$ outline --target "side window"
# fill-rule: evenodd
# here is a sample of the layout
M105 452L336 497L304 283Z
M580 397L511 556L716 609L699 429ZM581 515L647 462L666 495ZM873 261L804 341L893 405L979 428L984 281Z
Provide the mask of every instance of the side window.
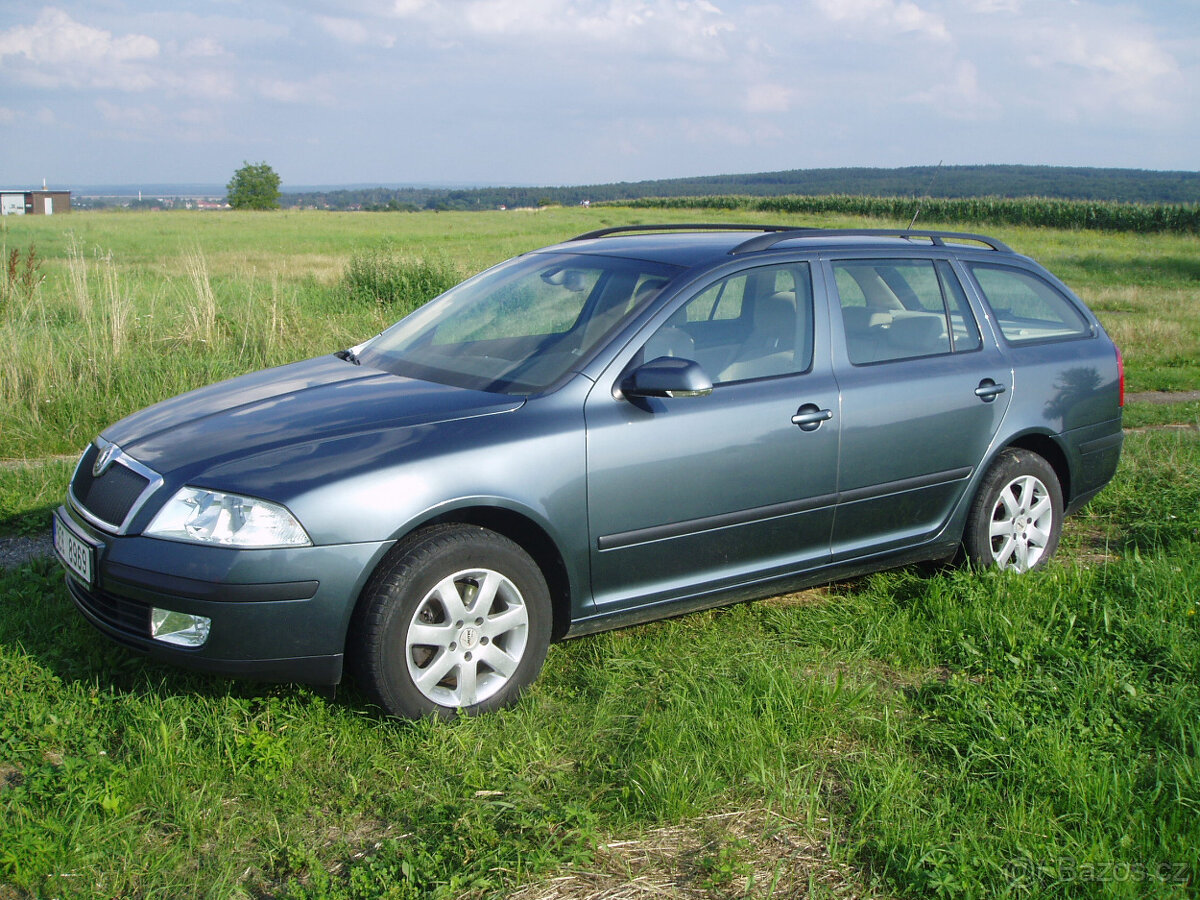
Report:
M968 303L963 288L948 261L940 260L936 263L938 275L949 317L952 348L956 353L980 349L982 343L978 325Z
M806 262L759 267L727 277L709 286L679 309L645 344L643 356L646 361L662 356L682 357L697 361L716 384L803 372L811 366L813 337L813 304L810 268Z
M835 280L843 309L850 307L861 307L865 308L868 304L864 292L849 270L843 266L835 266Z
M837 261L833 265L842 314L848 355L852 364L859 365L974 350L980 348L980 333L961 286L947 262L933 260L878 259Z
M697 322L715 320L728 320L740 318L746 283L746 276L739 276L723 280L711 286L687 305L687 321Z
M983 264L973 264L970 268L1006 340L1014 343L1045 340L1061 340L1091 335L1091 326L1070 300L1050 284L1032 273L1020 269Z

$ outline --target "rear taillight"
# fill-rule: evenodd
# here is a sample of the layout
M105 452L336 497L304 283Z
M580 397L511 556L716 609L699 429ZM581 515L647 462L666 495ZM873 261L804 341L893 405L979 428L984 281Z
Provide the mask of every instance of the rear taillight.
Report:
M1119 347L1115 347L1117 360L1119 393L1119 407L1123 408L1125 404L1125 372L1123 362L1123 358Z

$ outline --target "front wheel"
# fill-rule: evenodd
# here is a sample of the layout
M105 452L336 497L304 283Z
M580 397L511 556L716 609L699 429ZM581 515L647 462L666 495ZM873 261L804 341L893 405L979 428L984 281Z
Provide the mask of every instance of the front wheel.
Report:
M431 714L449 718L458 709L471 714L503 707L515 701L525 687L535 679L546 657L551 629L551 604L545 581L536 563L517 544L498 534L475 526L449 525L417 533L386 561L368 584L356 622L353 651L358 681L371 699L390 714L413 719Z
M981 567L993 566L1017 572L1025 572L1041 567L1052 557L1059 543L1063 516L1063 499L1058 477L1047 460L1030 451L1014 448L1001 453L986 474L971 508L964 538L964 548L971 563Z

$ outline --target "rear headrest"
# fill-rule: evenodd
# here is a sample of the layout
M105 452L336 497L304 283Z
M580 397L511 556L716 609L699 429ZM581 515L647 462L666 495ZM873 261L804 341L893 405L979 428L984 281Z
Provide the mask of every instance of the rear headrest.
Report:
M938 315L917 316L894 319L888 330L888 342L899 349L921 353L935 353L948 348L948 343L944 338L944 320Z

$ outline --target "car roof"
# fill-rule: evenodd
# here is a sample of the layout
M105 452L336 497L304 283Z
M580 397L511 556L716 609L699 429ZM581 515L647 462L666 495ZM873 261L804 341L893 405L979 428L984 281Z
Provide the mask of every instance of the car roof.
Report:
M680 233L657 233L627 234L591 238L582 236L545 249L553 251L634 258L686 267L692 267L726 257L739 245L746 241L745 232Z
M690 268L737 256L748 257L774 249L834 248L849 249L887 246L911 249L950 247L958 251L984 250L1013 255L1012 250L995 238L973 233L903 229L828 229L786 226L702 223L628 226L600 229L535 252L566 252L640 259Z

